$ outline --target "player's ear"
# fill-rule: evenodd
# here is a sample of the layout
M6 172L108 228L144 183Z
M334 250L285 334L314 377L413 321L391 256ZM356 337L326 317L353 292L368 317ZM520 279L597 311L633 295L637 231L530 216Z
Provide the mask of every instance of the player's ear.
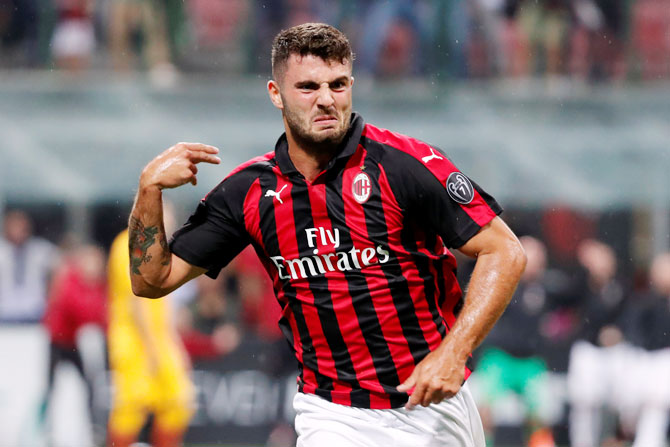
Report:
M278 83L274 80L270 80L267 85L269 95L270 99L274 106L279 109L283 109L283 104L280 92L280 88Z

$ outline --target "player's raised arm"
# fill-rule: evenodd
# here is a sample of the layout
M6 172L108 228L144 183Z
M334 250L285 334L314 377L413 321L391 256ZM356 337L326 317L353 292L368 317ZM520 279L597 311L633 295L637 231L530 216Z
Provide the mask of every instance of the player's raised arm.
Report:
M140 178L138 191L129 221L130 274L133 291L136 295L155 298L163 296L189 280L205 272L205 270L188 263L171 253L168 246L163 217L162 189L175 188L187 183L197 184L197 164L201 162L216 164L220 163L220 159L216 156L218 149L212 146L196 143L178 143L157 156L143 169Z

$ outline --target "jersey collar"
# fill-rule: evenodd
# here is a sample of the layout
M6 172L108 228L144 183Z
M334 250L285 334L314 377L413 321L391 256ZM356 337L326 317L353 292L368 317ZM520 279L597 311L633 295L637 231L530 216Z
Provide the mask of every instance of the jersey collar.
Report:
M361 138L362 132L365 124L363 119L358 113L354 112L351 116L350 127L341 145L341 148L337 155L327 165L326 170L331 169L338 160L348 158L355 153ZM288 154L288 141L284 132L278 140L275 146L275 156L278 166L283 174L288 175L298 173Z

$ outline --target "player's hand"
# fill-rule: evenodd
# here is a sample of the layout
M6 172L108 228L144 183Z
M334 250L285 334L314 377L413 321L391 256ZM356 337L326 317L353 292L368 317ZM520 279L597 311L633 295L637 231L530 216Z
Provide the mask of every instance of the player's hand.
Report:
M433 403L438 403L447 398L453 397L460 389L464 380L465 362L459 360L449 351L442 346L426 356L415 368L409 378L396 388L402 392L408 392L410 396L405 408L411 410L417 405L427 406Z
M140 179L140 187L156 186L160 189L173 188L180 186L186 183L198 184L196 176L198 170L196 165L202 162L214 164L219 164L221 160L216 155L219 151L216 147L198 143L186 143L182 142L171 147L152 160L143 170Z

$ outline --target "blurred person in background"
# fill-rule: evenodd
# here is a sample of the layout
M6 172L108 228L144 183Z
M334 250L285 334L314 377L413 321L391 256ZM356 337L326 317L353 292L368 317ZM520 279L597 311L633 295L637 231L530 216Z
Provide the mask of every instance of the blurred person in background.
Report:
M57 20L51 41L51 50L55 65L60 68L74 72L83 70L89 67L91 58L96 46L96 40L93 21L94 0L54 0L57 16Z
M541 326L551 303L550 288L547 284L546 272L547 268L547 255L546 248L540 240L530 236L524 236L519 239L529 260L513 297L504 313L483 344L482 352L477 363L475 375L482 394L481 399L482 417L487 435L487 443L494 446L494 423L490 409L501 398L507 393L511 392L519 396L523 404L527 445L531 447L554 447L554 443L551 428L542 420L542 401L547 395L548 368L543 355L549 341L544 339Z
M328 0L272 0L260 2L256 1L252 2L253 32L249 33L250 46L252 47L252 59L249 63L251 69L260 72L266 72L270 70L270 62L265 55L270 52L272 39L281 30L300 23L323 21L322 17L327 11L335 15L343 8L342 4L347 3L351 4L351 9L358 11L358 4L367 2L371 0L347 0L335 2ZM360 18L357 14L354 19L354 27L359 28L360 24Z
M240 342L241 336L234 313L231 309L231 304L224 291L223 280L227 277L223 275L215 280L205 276L197 278L195 282L197 287L195 297L188 305L178 310L178 329L187 351L193 360L210 359L222 356L236 349Z
M425 43L430 30L426 27L423 15L426 11L425 2L418 0L370 0L361 2L363 6L360 24L361 29L360 38L358 42L358 52L361 71L378 77L387 77L410 76L425 72L426 65L425 54Z
M108 340L113 389L112 407L109 415L108 428L108 446L113 447L126 447L136 442L139 434L149 417L153 415L151 443L154 447L171 447L180 445L194 410L194 388L189 376L190 362L176 329L170 298L162 300L148 300L137 297L132 292L128 268L128 231L123 231L113 242L109 257L109 321ZM171 229L174 225L171 208L166 206L166 226ZM133 243L150 244L152 240L140 240Z
M436 74L438 78L445 80L449 77L460 79L466 78L468 74L467 53L467 48L472 30L471 24L472 20L469 8L469 0L432 0L432 20L428 20L428 24L432 22L431 39L433 43L430 47L430 51L427 55L427 61L430 65L430 70Z
M172 60L168 22L168 14L167 5L173 3L153 0L110 0L109 5L108 39L113 68L120 72L127 71L135 66L143 67L149 71L150 79L158 85L165 86L172 85L176 80L177 72Z
M670 417L670 253L661 253L653 259L649 272L650 289L646 296L640 297L632 303L633 328L630 332L631 342L641 350L636 367L635 379L637 386L634 397L638 406L633 447L663 447L667 445L668 422Z
M667 79L670 75L670 40L667 35L670 28L670 11L667 0L636 0L630 5L631 11L631 33L630 40L635 53L636 65L643 80L647 81L663 79Z
M627 0L573 0L572 5L575 18L570 40L569 68L572 76L580 80L623 80L626 74L626 66L624 44L628 30L627 7Z
M98 246L85 244L72 249L64 258L64 265L60 266L54 277L43 322L50 339L47 389L41 411L41 420L45 419L50 396L52 396L55 375L59 365L64 362L72 363L87 387L89 412L92 416L94 392L92 383L90 359L85 359L78 346L78 339L82 334L81 328L94 324L104 334L107 320L107 289L104 251ZM95 365L97 369L104 369L106 365Z
M543 0L474 0L470 4L470 13L473 24L472 38L466 43L469 49L470 71L473 77L495 77L525 78L548 71L553 74L557 74L562 32L561 27L565 17L558 12L561 1Z
M248 41L257 30L251 30L251 18L252 2L248 0L193 0L185 3L185 12L188 16L189 48L176 50L172 53L178 55L177 63L182 66L186 66L190 69L204 69L209 68L224 69L228 72L242 72L246 67L249 47L253 45Z
M501 59L500 74L504 76L517 78L522 77L527 77L531 74L529 65L530 55L528 36L524 32L519 19L519 11L523 0L506 0L502 6L501 13L502 17L500 33L500 47L503 53Z
M475 0L470 3L470 8L477 32L470 48L473 74L477 76L503 75L508 59L505 46L506 14L507 0Z
M630 374L635 352L626 339L629 325L626 319L625 309L627 292L623 284L617 277L617 259L614 251L610 246L593 239L586 239L577 246L577 258L584 271L584 279L577 310L578 333L570 353L567 380L570 409L570 433L571 445L575 447L593 447L601 444L603 437L611 440L617 437L616 426L628 416L630 397L631 381L638 380ZM603 411L607 407L617 415L614 424L604 424Z
M543 73L550 78L562 75L565 70L566 46L570 24L570 0L522 0L519 12L520 25L528 40L527 52L531 55L530 64L530 73Z
M59 249L52 243L42 238L33 235L32 223L29 217L25 212L18 210L12 210L5 214L3 225L4 234L0 241L0 323L36 323L42 320L47 300L47 296L50 279L55 269L59 265L60 257Z

